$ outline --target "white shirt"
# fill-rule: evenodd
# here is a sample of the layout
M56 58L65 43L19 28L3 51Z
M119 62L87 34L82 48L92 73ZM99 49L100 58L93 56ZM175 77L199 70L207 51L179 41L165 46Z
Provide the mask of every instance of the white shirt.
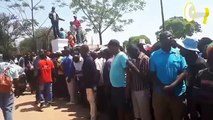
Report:
M103 58L97 58L95 59L96 69L100 71L100 80L99 85L103 85L103 81L104 83L103 78L103 71L104 65L106 60Z
M55 11L53 14L53 20L57 20L57 15Z
M79 62L75 63L74 61L73 63L76 71L78 72L82 71L83 62L84 62L83 58L81 57L80 56ZM80 74L78 75L76 76L83 76Z

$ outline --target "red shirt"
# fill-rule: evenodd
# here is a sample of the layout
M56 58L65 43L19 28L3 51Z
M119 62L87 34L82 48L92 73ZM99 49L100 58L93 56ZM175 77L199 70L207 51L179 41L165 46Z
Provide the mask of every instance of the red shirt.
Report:
M38 67L40 71L40 75L39 78L40 82L45 83L51 83L52 81L52 69L54 69L54 65L52 61L47 59L45 60L40 60L38 63Z
M76 27L78 29L81 25L81 24L79 20L74 20L73 23Z

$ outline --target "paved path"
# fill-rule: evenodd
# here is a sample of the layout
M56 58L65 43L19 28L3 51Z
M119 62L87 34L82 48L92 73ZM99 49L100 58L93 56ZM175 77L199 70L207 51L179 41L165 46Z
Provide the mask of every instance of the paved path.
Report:
M37 107L35 107L34 102L34 95L23 95L25 96L21 96L15 100L14 115L14 120L88 120L85 118L88 118L89 114L88 108L84 108L79 106L80 105L67 105L66 106L65 101L56 101L56 103L52 106L48 108L44 108L42 113L40 110L39 112ZM3 120L2 116L2 112L0 110L0 120Z

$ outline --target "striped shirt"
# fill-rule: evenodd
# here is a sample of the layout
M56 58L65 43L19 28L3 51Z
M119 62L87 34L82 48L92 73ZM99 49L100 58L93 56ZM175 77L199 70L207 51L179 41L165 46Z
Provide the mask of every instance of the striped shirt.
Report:
M131 90L138 91L146 89L149 89L149 57L143 53L141 52L138 58L139 59L131 59L131 62L140 70L140 74L137 73L133 71L130 71L130 80L131 78L130 82Z

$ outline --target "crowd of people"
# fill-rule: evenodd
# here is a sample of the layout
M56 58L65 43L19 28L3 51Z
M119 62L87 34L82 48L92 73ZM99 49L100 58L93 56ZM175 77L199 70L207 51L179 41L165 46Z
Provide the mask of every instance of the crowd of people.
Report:
M45 107L49 107L55 100L59 100L66 101L68 105L77 104L88 105L90 109L90 120L98 120L99 113L105 113L109 120L184 120L213 120L213 41L209 38L205 37L198 41L197 39L187 37L183 40L174 40L173 36L169 31L165 31L160 34L158 43L152 46L141 43L137 44L128 45L127 48L122 48L118 40L112 39L108 44L107 48L99 50L90 51L88 44L77 47L65 47L62 52L53 53L41 50L38 55L34 54L21 56L17 59L13 59L13 63L25 68L26 77L31 89L31 93L36 95L36 104L41 110ZM12 106L3 102L11 98L6 94L0 93L0 104L6 120L12 120ZM5 61L10 61L4 57Z

